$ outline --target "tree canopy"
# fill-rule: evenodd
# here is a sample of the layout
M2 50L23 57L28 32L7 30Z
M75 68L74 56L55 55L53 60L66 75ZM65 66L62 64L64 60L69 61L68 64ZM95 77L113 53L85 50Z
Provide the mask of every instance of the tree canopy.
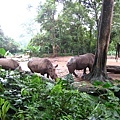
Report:
M95 53L97 36L98 26L100 14L101 13L102 1L98 0L75 0L77 1L71 0L72 1L66 0L47 0L43 3L38 4L38 14L36 18L36 20L40 25L40 32L36 35L37 37L33 36L31 40L29 45L35 46L43 49L43 52L38 50L38 52L43 53L49 53L48 49L54 54L61 54L66 53L77 54L81 54L89 52ZM119 42L119 31L120 29L118 16L119 18L119 0L115 0L115 8L113 14L113 21L111 34L111 38L109 48L110 52L115 50L116 42ZM58 49L54 46L59 46L59 49ZM62 10L58 12L58 9ZM44 48L48 48L47 50Z
M11 37L5 36L5 35L0 25L0 48L4 48L7 52L8 51L12 53L16 53L15 52L19 51L19 44L18 43L13 40L15 39L9 38Z

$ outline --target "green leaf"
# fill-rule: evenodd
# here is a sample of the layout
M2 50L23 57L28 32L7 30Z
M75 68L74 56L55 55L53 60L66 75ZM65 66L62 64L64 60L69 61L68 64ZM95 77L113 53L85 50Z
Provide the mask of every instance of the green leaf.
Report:
M4 114L7 113L7 112L10 107L10 105L8 101L5 101L2 107L2 111Z
M10 106L9 102L4 100L5 99L0 98L0 109L1 107L0 112L0 116L1 120L5 120L6 114L8 111L10 107Z
M22 88L21 91L21 95L24 96L28 95L29 94L27 90L24 88Z
M4 56L6 52L4 48L0 48L0 55Z
M4 102L5 100L1 98L0 99L0 107Z
M112 86L110 82L106 82L103 84L103 88L108 88Z
M40 77L36 75L33 75L30 82L31 85L36 87L39 86L40 82Z
M97 80L93 82L94 87L95 86L98 86L103 84L103 82Z
M60 83L56 85L52 88L51 93L52 94L58 94L62 92L62 88L61 83Z

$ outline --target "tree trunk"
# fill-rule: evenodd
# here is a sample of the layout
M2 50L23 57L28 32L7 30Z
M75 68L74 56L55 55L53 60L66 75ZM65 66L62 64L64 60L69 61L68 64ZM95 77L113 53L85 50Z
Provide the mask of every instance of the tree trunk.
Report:
M51 22L52 24L50 30L50 32L51 36L50 36L52 43L52 47L53 53L52 57L56 57L57 56L56 45L56 41L55 28L55 17L54 19L55 14L55 10L53 10L52 14L50 20L51 18ZM53 1L54 3L55 6L55 0Z
M116 56L115 57L117 63L119 56L120 58L120 44L118 43L117 42L116 49Z
M104 80L108 79L106 67L107 58L107 54L110 38L110 34L112 19L113 8L114 0L103 0L102 8L101 17L99 25L98 35L97 46L96 54L95 55L95 59L92 71L91 70L90 74L86 75L85 78L86 79L90 80L90 82L93 82L95 80L106 81Z
M57 46L53 45L53 53L52 57L56 57L57 55L56 47Z

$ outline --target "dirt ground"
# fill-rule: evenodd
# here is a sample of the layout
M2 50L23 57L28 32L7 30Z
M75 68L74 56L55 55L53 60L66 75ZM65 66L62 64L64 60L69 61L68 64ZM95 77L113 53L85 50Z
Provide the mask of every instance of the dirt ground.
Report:
M48 58L53 64L54 65L58 64L58 67L56 68L56 72L58 75L58 77L63 77L69 73L67 68L66 65L67 61L73 56L67 56L63 57L58 57L52 58ZM107 65L112 65L116 66L114 65L119 66L120 64L120 58L117 63L115 59L113 58L115 57L108 57L107 61ZM120 74L116 74L108 73L109 77L111 77L113 80L118 79L120 80ZM80 77L76 78L73 76L75 81L81 81L82 79L81 80L82 72L84 71L81 70L77 71L79 70L75 71L78 75ZM23 70L28 71L29 71L29 68L27 66L27 62L20 62L21 65Z

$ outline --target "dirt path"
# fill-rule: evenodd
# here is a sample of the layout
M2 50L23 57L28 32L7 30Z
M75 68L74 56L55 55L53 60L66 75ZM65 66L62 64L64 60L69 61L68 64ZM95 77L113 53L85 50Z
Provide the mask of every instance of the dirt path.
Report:
M68 70L66 66L67 61L73 56L66 56L64 57L58 57L52 58L48 58L53 64L54 65L58 64L58 66L56 70L56 74L57 73L59 77L62 77L68 74ZM115 59L112 59L108 58L107 61L107 65L115 65L119 66L120 65L120 61L119 59L117 63ZM27 66L27 62L20 62L21 65L23 70L29 71L29 68ZM120 79L120 74L116 74L108 73L110 75L108 76L114 79ZM80 81L81 80L82 70L80 71L76 71L77 75L78 73L79 78L76 79L75 77L75 81Z

